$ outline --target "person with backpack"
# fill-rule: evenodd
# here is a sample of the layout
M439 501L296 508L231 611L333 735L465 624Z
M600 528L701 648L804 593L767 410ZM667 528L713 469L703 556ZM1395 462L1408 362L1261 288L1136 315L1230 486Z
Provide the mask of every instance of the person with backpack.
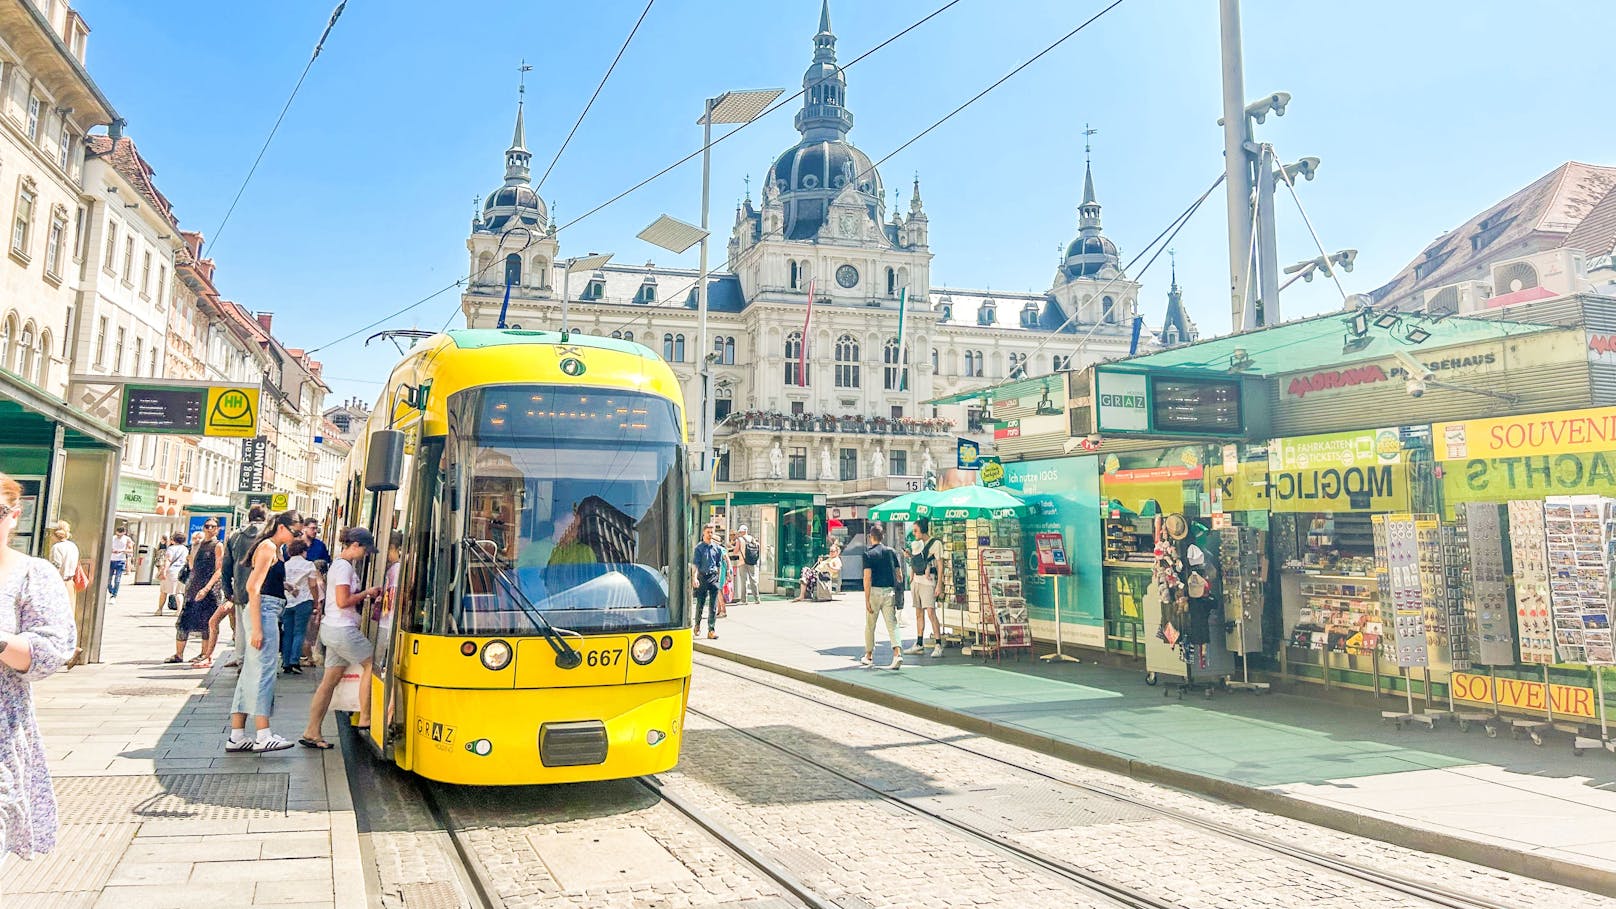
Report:
M737 601L742 602L753 602L761 604L759 578L762 549L761 541L749 533L747 525L743 524L738 527L739 533L735 540L734 552L737 556Z
M904 652L914 655L925 653L925 630L928 616L936 637L930 657L937 658L943 657L943 632L936 607L936 593L940 568L941 542L929 534L929 519L921 518L914 523L914 539L911 543L910 565L916 610L917 634L915 643Z
M868 545L864 554L863 582L866 612L865 631L865 652L859 663L866 668L872 668L875 643L875 629L878 618L884 620L892 649L892 662L884 668L898 670L902 663L902 644L896 617L896 604L900 602L903 577L903 566L898 554L883 543L884 532L880 525L872 524L866 531Z
M721 547L713 541L714 527L710 524L702 526L702 540L694 549L690 564L692 589L694 593L695 612L694 633L700 634L704 605L707 611L707 638L716 640L716 619L718 615L718 600L725 555Z
M251 552L261 533L268 509L262 504L255 504L248 510L248 524L235 532L225 544L220 567L221 582L225 596L209 621L209 635L202 654L193 664L196 668L211 668L213 654L219 640L222 622L229 616L236 639L236 652L225 666L237 666L241 665L243 629L241 610L248 600L248 579L251 573Z

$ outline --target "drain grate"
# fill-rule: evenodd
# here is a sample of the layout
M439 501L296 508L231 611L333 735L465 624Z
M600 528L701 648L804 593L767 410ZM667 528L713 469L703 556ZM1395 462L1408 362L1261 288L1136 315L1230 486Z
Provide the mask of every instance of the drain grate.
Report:
M191 773L183 774L57 777L54 781L62 822L78 824L140 821L163 818L226 820L285 815L290 776L283 773L244 774L238 773Z
M1046 788L1027 785L1008 785L984 789L915 798L911 800L958 819L989 833L1000 835L1091 826L1102 824L1147 821L1160 818L1154 811L1113 799L1075 793L1054 795Z
M463 897L455 886L448 882L436 882L403 884L399 886L399 893L402 898L404 909L469 909L471 903Z
M114 686L106 690L106 694L111 696L132 697L157 697L188 696L197 690L193 688L180 688L169 686L145 685L127 685L125 686Z

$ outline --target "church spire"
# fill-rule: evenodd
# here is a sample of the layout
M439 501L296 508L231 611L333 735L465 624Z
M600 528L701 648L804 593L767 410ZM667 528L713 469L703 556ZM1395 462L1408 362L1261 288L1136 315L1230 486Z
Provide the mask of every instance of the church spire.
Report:
M1092 227L1097 230L1100 226L1100 206L1097 200L1092 173L1090 137L1098 132L1086 124L1083 133L1085 137L1085 173L1083 195L1080 207L1080 227Z
M828 0L822 0L822 8L819 26L819 34L832 34Z
M506 151L506 166L505 183L512 186L528 184L531 175L530 168L531 155L525 145L525 122L524 117L525 95L525 75L533 68L523 60L519 67L519 100L511 146Z

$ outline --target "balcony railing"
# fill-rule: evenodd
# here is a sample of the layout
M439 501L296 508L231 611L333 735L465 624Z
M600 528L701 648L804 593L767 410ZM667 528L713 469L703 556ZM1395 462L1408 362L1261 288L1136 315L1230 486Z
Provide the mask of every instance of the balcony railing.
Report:
M940 418L927 419L872 417L853 415L792 414L776 412L747 411L730 413L720 424L718 428L738 432L752 431L837 433L873 435L916 436L947 436L953 433L954 424L952 420Z

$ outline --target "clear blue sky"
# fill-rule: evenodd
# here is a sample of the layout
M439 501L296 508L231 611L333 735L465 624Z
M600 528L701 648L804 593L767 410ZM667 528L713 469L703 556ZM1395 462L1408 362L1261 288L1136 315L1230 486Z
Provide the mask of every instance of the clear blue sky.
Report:
M352 0L215 251L221 292L252 309L275 311L277 333L291 346L319 346L462 276L472 199L499 184L514 111L517 60L530 61L528 143L541 173L643 5L642 0L591 2ZM1362 250L1347 291L1366 291L1388 279L1434 237L1568 159L1615 164L1616 122L1601 113L1606 74L1596 38L1613 32L1616 6L1600 0L1546 4L1364 0L1345 5L1246 0L1244 10L1247 96L1283 89L1295 95L1289 114L1261 128L1283 158L1322 157L1319 179L1299 186L1326 247ZM1130 258L1222 170L1216 0L1131 0L882 168L888 187L904 187L918 170L931 223L934 283L1018 290L1047 288L1062 245L1075 234L1084 122L1095 126L1094 166L1106 231ZM323 26L335 0L283 0L270 4L78 0L92 29L89 68L123 116L185 227L213 232ZM542 192L565 222L699 146L700 98L730 88L797 87L810 56L820 0L660 0ZM855 142L877 159L1105 5L1100 0L968 0L847 72ZM563 255L612 250L620 261L684 265L633 236L661 211L695 221L701 175L695 162L561 234ZM1177 240L1179 280L1203 332L1227 331L1225 218L1220 190ZM773 158L797 140L786 108L714 149L715 232L724 236L748 174L757 187ZM941 0L832 0L843 63L939 6ZM374 397L395 352L354 340L319 352L337 396ZM1335 289L1323 280L1290 288L1281 302L1288 317L1340 307ZM1286 264L1316 254L1282 190L1281 257ZM459 305L454 290L398 319L395 327L441 327ZM1167 282L1165 256L1144 278L1148 320L1159 324Z

